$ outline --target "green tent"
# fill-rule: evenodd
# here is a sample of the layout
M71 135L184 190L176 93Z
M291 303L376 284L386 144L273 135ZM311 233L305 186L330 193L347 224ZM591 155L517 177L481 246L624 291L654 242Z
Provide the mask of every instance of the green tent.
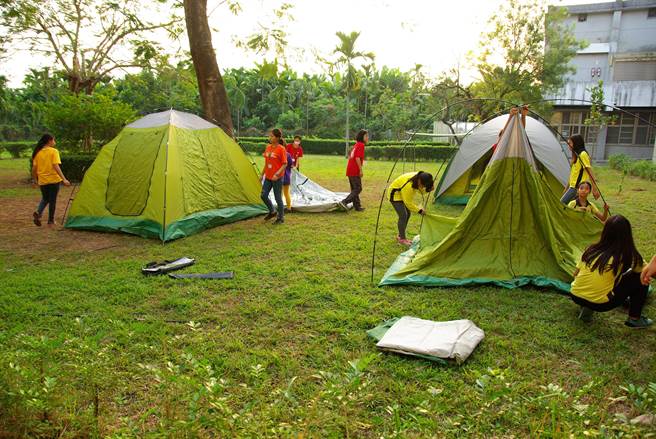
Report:
M508 119L508 115L501 115L494 118L476 127L467 135L451 160L436 189L435 203L444 204L466 204L477 187L484 172L492 156L492 145L497 142L499 132L503 129ZM564 186L568 182L570 165L562 146L549 127L532 117L527 117L525 130L529 139L532 152L542 171L545 180L552 191L557 194L561 194Z
M575 265L585 247L598 239L602 228L602 224L588 213L576 211L562 205L549 186L548 180L533 154L527 135L517 116L513 116L478 186L460 217L456 218L443 217L430 212L424 218L419 238L410 250L400 255L381 280L381 285L400 284L413 284L427 286L454 286L478 284L492 284L509 288L513 288L529 284L552 287L568 292Z
M110 142L104 146L88 170L72 205L65 224L67 228L107 231L118 231L167 241L184 237L214 226L247 218L268 212L260 198L261 185L256 170L239 146L220 128L195 115L171 110L146 116L128 125Z

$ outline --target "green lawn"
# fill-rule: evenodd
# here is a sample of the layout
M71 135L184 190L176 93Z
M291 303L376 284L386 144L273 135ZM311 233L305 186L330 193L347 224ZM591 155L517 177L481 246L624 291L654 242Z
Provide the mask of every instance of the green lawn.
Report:
M428 436L535 437L646 435L654 432L627 420L656 409L656 392L632 388L656 382L655 330L633 331L626 329L622 310L598 315L590 326L576 320L576 306L564 295L541 289L377 287L369 280L373 238L380 198L392 163L367 161L363 197L365 213L290 214L284 226L274 227L258 218L216 228L166 245L136 237L38 229L29 223L29 215L38 199L37 190L30 193L24 160L0 160L0 205L18 210L0 218L0 437L231 437L235 436L352 437ZM386 319L406 315L434 320L471 319L486 332L486 338L464 365L441 366L427 361L379 352L364 332ZM646 258L656 253L656 184L598 167L599 181L613 212L630 217L639 249ZM193 272L235 270L236 278L230 281L175 280L164 277L143 277L139 270L146 262L185 256L197 258ZM343 157L307 156L302 163L302 172L332 190L348 190ZM376 282L402 249L394 240L396 218L388 202L383 204L377 249ZM440 164L417 164L416 170L436 171ZM419 221L413 217L408 231L418 233ZM656 317L656 308L649 303L645 314ZM454 216L460 209L452 207L444 212Z

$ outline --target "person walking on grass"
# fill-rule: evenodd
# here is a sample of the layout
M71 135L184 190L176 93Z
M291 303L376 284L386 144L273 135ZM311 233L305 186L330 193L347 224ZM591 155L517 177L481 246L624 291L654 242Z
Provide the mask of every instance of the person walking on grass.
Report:
M70 182L65 177L60 167L61 161L58 150L54 148L56 143L54 137L49 134L44 134L37 143L32 155L32 176L33 184L38 185L41 191L42 198L37 208L33 213L33 221L35 225L42 226L41 217L46 206L48 206L48 226L52 227L56 225L55 218L56 204L60 183L62 183L66 186L70 186Z
M350 189L349 195L340 203L341 207L347 210L347 204L352 203L355 211L364 211L359 196L362 190L362 182L365 146L368 142L369 138L368 131L361 129L356 136L356 142L351 151L349 157L347 164L346 175L349 179Z
M277 218L274 224L280 224L284 223L284 205L282 199L282 180L287 163L287 153L283 145L281 129L274 128L269 135L269 139L270 143L266 146L264 154L265 162L264 169L261 177L264 178L261 198L270 212L263 219L268 220L276 216L272 203L269 198L269 193L273 190L277 206Z
M389 199L397 214L398 218L397 224L398 230L397 242L403 245L411 246L412 242L406 238L406 228L412 212L418 213L424 215L424 208L415 205L414 198L417 193L426 194L432 191L434 182L433 177L430 173L419 171L404 174L396 178L389 187Z
M630 222L622 215L614 215L606 220L599 242L590 245L584 252L576 268L571 286L571 299L581 307L579 318L586 322L591 321L594 311L601 312L609 311L624 304L629 299L629 312L625 325L631 328L644 328L652 325L652 320L642 315L642 311L649 287L641 282L641 272L644 262L634 243Z
M292 178L293 158L291 153L286 149L287 165L286 163L282 184L286 207L285 211L291 214L292 210L291 189Z
M590 158L585 148L584 138L579 134L569 137L567 142L570 150L572 152L570 178L561 198L563 204L568 205L571 201L576 199L577 195L577 189L581 181L591 181L592 192L595 199L599 199L600 195L592 170Z
M596 205L588 200L588 196L592 189L591 183L587 181L584 181L579 184L577 192L577 198L568 203L568 207L573 209L590 213L597 217L602 223L605 222L608 217L609 212L609 208L608 204L604 203L604 210L602 214Z

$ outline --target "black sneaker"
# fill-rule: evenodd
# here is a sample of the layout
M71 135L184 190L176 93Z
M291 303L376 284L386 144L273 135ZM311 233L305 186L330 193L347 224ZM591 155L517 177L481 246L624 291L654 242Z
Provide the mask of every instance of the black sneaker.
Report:
M631 328L636 329L642 329L646 328L651 325L652 325L653 321L647 317L641 316L641 317L637 319L633 319L629 318L625 321L625 325Z
M578 317L581 320L586 323L588 323L592 321L594 312L592 309L582 306L581 307Z
M271 212L267 214L264 218L265 221L269 220L277 216L277 214L275 213L271 213Z
M365 208L361 207L355 207L354 210L360 212L365 210Z
M40 217L37 212L33 212L33 221L36 226L40 226L42 225Z
M283 224L284 223L284 219L280 218L276 219L273 223L275 225Z

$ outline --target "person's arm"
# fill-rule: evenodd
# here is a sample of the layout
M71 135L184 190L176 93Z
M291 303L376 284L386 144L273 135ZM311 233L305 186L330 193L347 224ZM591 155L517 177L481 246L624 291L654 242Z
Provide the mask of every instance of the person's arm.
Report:
M297 169L299 169L300 163L300 159L302 155L298 155L300 156L297 156L295 161L294 166Z
M528 113L528 105L523 105L521 111L521 122L524 128L526 127L526 117Z
M355 160L356 165L358 166L359 171L359 175L361 178L363 174L362 165L362 160L360 157L356 157Z
M577 267L573 273L573 276L574 278L579 274L580 270L578 267Z
M32 167L32 176L33 182L36 186L38 183L38 173L36 163L33 162Z
M645 266L642 271L640 278L643 285L649 285L651 278L656 277L656 255L654 255L651 260L650 263Z
M595 211L595 215L601 222L605 222L608 217L609 212L609 208L608 204L604 203L603 212L602 214L597 208Z
M408 210L414 213L418 213L423 214L423 209L414 203L414 198L415 190L412 186L411 183L407 183L401 190L401 197L404 204Z
M597 186L596 179L593 174L592 169L591 167L585 167L586 170L590 176L591 180L592 190L593 195L595 199L599 199L600 197L600 192Z
M52 165L59 176L63 181L63 184L66 186L70 186L70 183L66 178L60 168L59 164L56 163Z
M277 169L273 176L274 177L273 181L279 180L284 174L285 170L287 166L287 155L286 150L282 156L282 163L278 170Z

